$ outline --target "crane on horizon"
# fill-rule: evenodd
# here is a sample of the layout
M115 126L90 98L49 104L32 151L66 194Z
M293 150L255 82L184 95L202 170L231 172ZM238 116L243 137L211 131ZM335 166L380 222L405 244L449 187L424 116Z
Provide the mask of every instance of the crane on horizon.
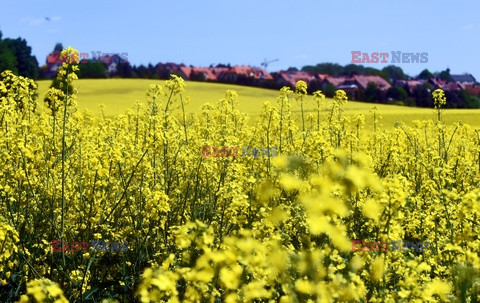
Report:
M267 61L266 57L262 63L261 62L261 66L262 66L266 69L268 65L268 64L279 61L279 59L275 59Z

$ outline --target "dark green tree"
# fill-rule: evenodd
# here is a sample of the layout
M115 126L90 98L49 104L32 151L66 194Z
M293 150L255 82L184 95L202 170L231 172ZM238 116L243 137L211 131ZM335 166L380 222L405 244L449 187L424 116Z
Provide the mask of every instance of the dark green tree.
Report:
M383 99L382 92L381 92L376 84L372 82L368 83L367 87L364 93L364 95L365 101L370 102L379 103L383 102Z
M119 63L117 66L117 75L122 78L131 78L132 76L132 71L133 71L131 66L130 63L126 62L123 63ZM158 71L157 72L158 74Z
M448 68L444 71L440 72L439 77L440 79L448 81L452 81L452 79L450 75L450 69Z
M383 71L384 70L379 70L374 68L368 67L367 66L364 70L364 73L367 75L376 75L381 77L388 82L390 82L391 77L390 76L388 73Z
M425 85L421 86L416 86L413 90L412 96L415 98L416 106L423 107L433 107L433 101L431 96L431 92L432 90Z
M148 68L143 65L141 65L134 69L136 74L138 78L148 78Z
M418 76L419 79L424 79L426 80L430 78L433 78L434 76L428 69L424 69Z
M302 71L306 72L310 72L314 73L318 71L316 70L315 66L311 65L305 65L307 66L303 66L301 70Z
M17 39L8 39L1 40L0 43L11 52L5 51L8 64L12 63L11 55L13 54L16 60L16 65L17 71L19 75L33 79L38 79L38 62L35 56L31 55L31 47L27 45L26 39L17 38Z
M62 44L63 43L56 43L55 48L54 46L54 51L58 51L61 52L64 48Z
M342 75L350 76L354 74L359 74L357 75L365 74L365 67L361 65L351 64L347 64L343 69Z
M206 79L205 74L201 72L196 72L192 71L190 75L190 80L195 81L205 81Z
M16 58L14 54L7 46L3 44L1 40L0 41L0 73L6 70L11 70L14 74L18 74L17 63L17 62Z
M311 65L309 65L302 67L301 71L317 73L323 74L334 75L334 76L342 74L344 68L340 65L335 63L320 63L315 66Z
M406 79L406 76L403 71L401 67L396 66L392 65L388 65L382 69L382 72L384 72L387 74L388 74L389 79L397 80L401 80Z
M467 108L480 108L480 97L476 96L466 96L466 100L465 100Z
M105 68L103 64L98 62L93 62L89 60L89 61L82 63L79 64L79 70L77 74L79 78L105 78L106 76L106 72Z
M333 98L335 94L336 89L335 86L330 83L326 83L328 84L326 85L324 93L326 97Z
M390 98L394 100L402 101L406 100L407 96L407 93L402 87L394 86L390 88L389 88L386 93L386 98L388 99Z
M339 75L343 72L343 68L341 65L334 63L322 63L316 65L316 72L322 74L326 74L335 76Z
M466 108L467 104L465 98L466 97L463 91L459 91L446 90L445 92L445 96L447 100L447 103L445 104L445 108Z

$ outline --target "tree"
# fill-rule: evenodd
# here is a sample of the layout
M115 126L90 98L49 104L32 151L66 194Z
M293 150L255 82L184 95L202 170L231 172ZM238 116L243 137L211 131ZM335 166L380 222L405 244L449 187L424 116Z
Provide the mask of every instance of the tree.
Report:
M424 69L418 76L419 79L424 79L426 80L430 78L433 78L434 76L428 69Z
M138 78L148 78L148 68L143 65L141 65L135 69L136 74Z
M390 82L391 78L389 74L388 73L383 71L384 70L379 70L374 68L368 67L367 66L364 70L364 73L367 75L376 75L381 77L388 82Z
M119 63L117 66L117 72L119 77L124 78L131 78L132 76L132 68L129 62ZM158 71L157 72L158 74Z
M387 74L388 74L389 79L397 80L401 80L406 79L406 76L401 68L397 66L392 65L388 65L382 69L382 72L384 72Z
M54 46L54 51L58 52L56 51L60 52L64 49L63 45L60 43L56 43L55 48Z
M192 71L190 74L190 80L195 81L205 81L206 79L205 74L202 72L197 72L199 73Z
M335 94L336 89L335 86L330 83L326 83L328 84L326 85L324 93L326 97L333 98Z
M97 62L89 61L82 63L78 64L79 68L78 74L77 72L79 78L105 78L106 74L105 66L101 63Z
M11 70L14 74L18 74L17 63L16 57L15 56L13 52L0 41L0 73L6 70Z
M381 92L376 84L372 82L371 82L367 84L367 87L364 94L365 100L365 101L379 103L383 101L383 97Z
M302 71L306 72L310 72L315 73L316 71L316 70L315 66L311 65L306 65L308 66L303 66L301 70Z
M302 67L301 71L317 73L332 75L339 75L343 72L343 68L341 65L332 63L320 63L315 66L311 65L309 65Z
M433 103L431 95L431 89L427 88L429 87L425 85L421 86L416 86L413 90L412 96L415 98L416 106L423 107L433 107Z
M286 70L289 71L295 71L295 72L299 70L295 67L290 67Z
M463 92L463 90L459 92L460 91L456 91L446 90L445 95L447 102L445 105L445 108L465 108L467 104L465 99L465 95Z
M320 63L322 64L317 64L315 68L317 73L324 74L333 75L335 76L339 75L343 72L343 68L341 65L334 63Z
M159 76L159 79L170 79L170 75L171 73L169 69L164 66L159 66L161 67L157 67L157 72Z
M158 79L159 77L159 75L155 67L156 66L153 66L150 62L147 67L148 71L148 78L154 78Z
M470 108L480 108L480 97L476 96L466 96L466 98L465 102L467 107Z
M450 82L451 80L452 82L452 79L450 75L450 69L448 68L444 71L440 72L439 77L440 79L445 80Z
M314 94L312 93L318 90L322 90L322 82L318 80L313 80L308 84L308 88L307 90L309 94Z
M16 58L16 67L19 75L33 79L38 78L38 62L35 56L31 56L31 47L28 46L26 40L20 38L14 39L8 39L1 40L0 43L10 51L3 51L3 58L7 60L5 64L10 66L13 62L12 55Z
M386 93L386 98L388 99L390 98L394 100L402 101L406 100L407 96L407 92L402 88L397 86L392 86L394 87L389 88Z
M365 70L364 66L360 65L352 64L347 64L343 69L342 75L350 76L354 74L360 75L361 74L365 74Z

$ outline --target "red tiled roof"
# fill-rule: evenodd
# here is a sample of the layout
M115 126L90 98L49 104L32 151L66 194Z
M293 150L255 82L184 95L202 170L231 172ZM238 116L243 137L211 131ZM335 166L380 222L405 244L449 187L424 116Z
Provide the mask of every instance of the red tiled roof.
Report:
M165 68L166 69L173 73L179 71L181 67L187 67L183 64L179 64L168 62L166 63L158 63L156 66L157 69Z
M254 77L255 79L272 80L273 80L273 78L265 69L261 68L256 68L248 66L244 66L236 65L238 66L233 66L232 68L225 72L226 73L231 74L235 74L250 77Z
M49 64L62 63L62 62L59 58L61 52L59 51L53 51L47 56L46 61L47 65Z
M330 75L326 74L317 74L317 78L321 81L325 80L326 78L327 77Z
M387 81L379 76L375 75L355 75L352 77L355 82L357 82L362 89L366 89L368 85L368 83L375 83L379 89L383 91L388 90L391 86Z
M280 77L285 81L291 85L293 87L295 87L296 83L301 80L306 82L307 84L312 81L316 79L313 73L311 73L300 71L283 71L285 72L280 72Z
M480 95L480 86L473 86L471 87L466 87L466 91L470 94L476 95Z
M184 66L182 66L178 68L178 72L179 71L185 75L186 79L189 79L191 74L192 68L190 67Z
M424 84L424 81L420 80L406 80L406 84L411 87L420 86Z
M457 90L464 89L464 87L461 83L457 83L451 82L445 85L444 86L444 90Z
M422 86L425 82L425 80L397 80L396 83L397 87L398 85L398 84L409 91L412 94L416 86Z
M230 68L226 67L212 67L214 68L210 68L210 69L214 75L218 76L217 77L221 74L225 72L229 71Z
M337 86L341 85L348 79L344 76L326 76L325 79L325 81L329 82L331 84L336 87Z
M437 78L430 78L429 81L436 86L441 88L445 86L448 83L446 82L448 81Z
M214 74L210 68L203 68L195 67L191 69L192 71L193 72L198 74L199 73L203 73L205 77L205 80L210 81L215 81L217 80L217 76Z

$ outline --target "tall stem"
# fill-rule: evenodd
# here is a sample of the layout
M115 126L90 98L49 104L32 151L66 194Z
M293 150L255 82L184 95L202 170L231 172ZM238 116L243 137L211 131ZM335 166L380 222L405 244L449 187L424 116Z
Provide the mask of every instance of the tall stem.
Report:
M63 247L63 242L65 238L64 231L64 222L65 200L65 169L66 147L66 123L67 115L68 89L68 81L67 83L67 91L66 96L64 100L64 104L62 132L62 167L61 171L62 179L62 195L61 218L61 232L62 254L63 264L65 267L65 253ZM68 80L68 74L67 77Z

